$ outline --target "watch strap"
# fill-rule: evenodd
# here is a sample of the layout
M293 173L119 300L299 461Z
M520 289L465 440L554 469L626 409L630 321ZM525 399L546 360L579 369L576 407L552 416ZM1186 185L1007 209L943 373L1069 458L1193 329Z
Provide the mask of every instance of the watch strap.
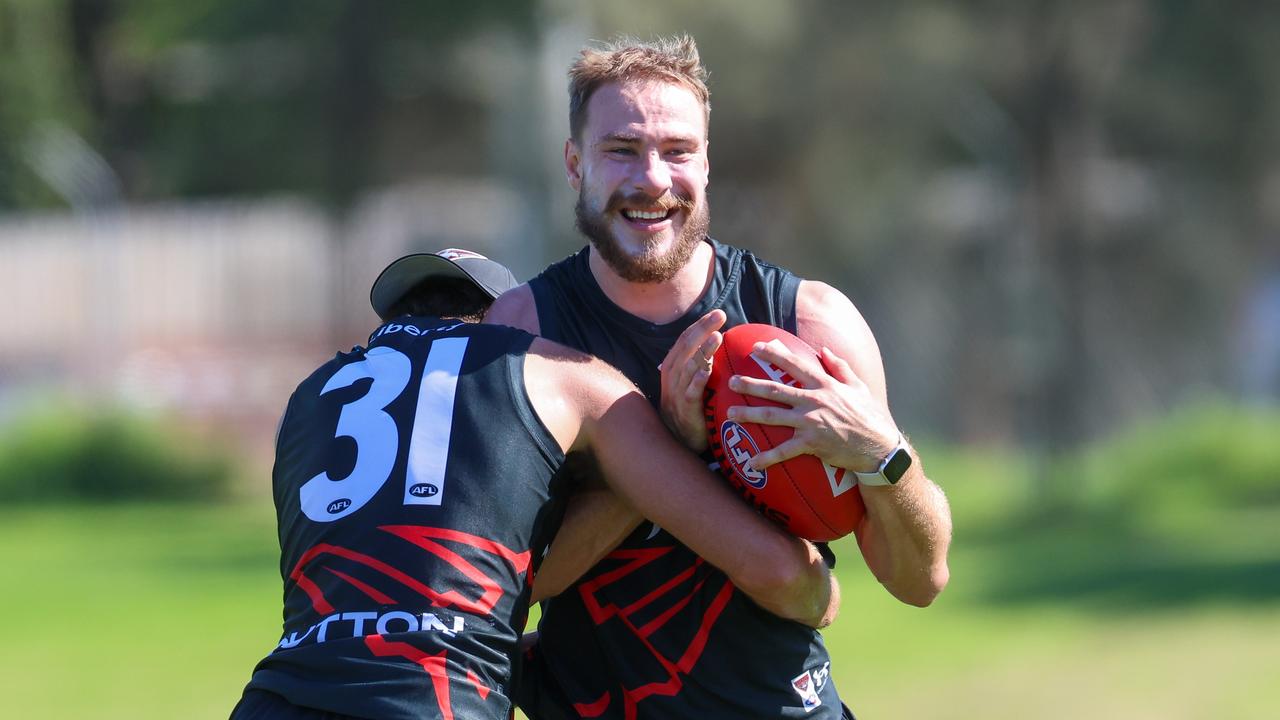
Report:
M900 435L898 444L882 461L876 471L864 473L855 471L859 484L874 486L894 485L904 476L912 462L910 451L904 436Z

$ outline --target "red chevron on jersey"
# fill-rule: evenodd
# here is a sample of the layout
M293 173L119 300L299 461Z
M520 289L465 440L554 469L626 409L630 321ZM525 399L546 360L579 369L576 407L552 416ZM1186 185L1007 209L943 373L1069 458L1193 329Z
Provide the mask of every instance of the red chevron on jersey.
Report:
M378 603L391 604L396 602L391 589L387 588L386 592L329 565L320 563L320 558L337 557L374 572L375 579L389 579L401 586L407 587L439 607L455 607L463 611L487 616L504 593L501 584L480 570L462 556L433 539L447 540L500 557L508 561L517 575L524 573L529 567L530 551L517 553L489 539L454 530L416 526L383 526L379 529L402 538L443 560L480 588L481 594L477 598L468 597L453 589L438 592L405 572L369 555L336 545L321 542L303 554L290 574L290 578L307 593L317 613L326 614L334 612L334 607L325 597L323 591L308 573L323 569L347 582Z
M486 700L491 691L491 689L483 683L473 670L468 668L466 672L466 678L472 685L475 689L481 700Z
M368 584L352 576L330 567L324 567L326 571L341 578L370 598L379 603L384 605L395 604L395 600Z
M627 561L622 565L582 583L577 589L594 623L602 625L616 618L662 668L663 675L641 685L623 688L625 718L632 720L636 717L638 703L650 696L674 696L683 688L683 678L698 663L711 630L733 594L734 588L726 577L694 625L688 622L677 623L673 632L661 633L672 620L690 612L687 608L707 583L707 575L698 572L708 568L701 558L696 558L692 564L646 594L628 602L621 607L614 601L602 601L597 594L608 589L612 595L620 588L652 587L645 583L623 583L625 578L672 551L674 547L623 549L610 553L606 559ZM607 694L597 700L577 707L580 712L588 709L598 716L606 710L611 697ZM660 606L666 605L655 617L642 625L637 625L636 616L651 605ZM680 587L692 585L681 594Z
M406 643L386 641L381 635L365 636L365 644L376 657L402 657L420 665L430 676L438 706L443 720L454 720L450 698L448 677L446 671L446 651L442 650L438 654L430 655L420 649Z

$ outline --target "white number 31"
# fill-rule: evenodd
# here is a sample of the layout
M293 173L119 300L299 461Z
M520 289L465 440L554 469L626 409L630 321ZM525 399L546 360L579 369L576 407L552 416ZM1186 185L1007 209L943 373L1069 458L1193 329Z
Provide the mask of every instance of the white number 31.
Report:
M392 475L399 449L399 431L392 416L384 410L403 393L411 380L412 363L404 353L383 345L368 350L364 359L341 367L328 381L319 394L346 387L364 378L373 379L367 394L341 407L334 438L349 437L356 443L356 459L352 471L344 478L335 480L323 471L301 486L299 492L302 512L314 522L330 522L351 515L370 501ZM434 340L424 365L410 437L405 476L403 505L440 505L443 499L446 467L457 381L468 339L455 337Z

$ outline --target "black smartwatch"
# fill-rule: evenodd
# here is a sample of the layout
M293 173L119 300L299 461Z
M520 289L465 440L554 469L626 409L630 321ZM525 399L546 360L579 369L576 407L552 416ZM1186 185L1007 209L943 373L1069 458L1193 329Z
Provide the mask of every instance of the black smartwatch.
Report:
M903 477L911 465L912 459L904 436L900 436L898 444L885 458L875 472L862 473L854 471L861 485L875 486L894 485Z

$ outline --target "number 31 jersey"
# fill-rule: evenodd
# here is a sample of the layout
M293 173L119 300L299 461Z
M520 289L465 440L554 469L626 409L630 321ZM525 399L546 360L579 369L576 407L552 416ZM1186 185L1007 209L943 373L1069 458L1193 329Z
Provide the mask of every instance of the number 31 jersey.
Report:
M406 317L378 328L367 347L338 355L302 382L291 398L279 432L273 478L284 582L284 631L277 648L258 664L248 687L274 692L299 705L369 718L507 718L512 657L526 617L533 549L545 548L562 510L552 478L565 457L533 411L524 389L523 362L533 336L510 328Z

